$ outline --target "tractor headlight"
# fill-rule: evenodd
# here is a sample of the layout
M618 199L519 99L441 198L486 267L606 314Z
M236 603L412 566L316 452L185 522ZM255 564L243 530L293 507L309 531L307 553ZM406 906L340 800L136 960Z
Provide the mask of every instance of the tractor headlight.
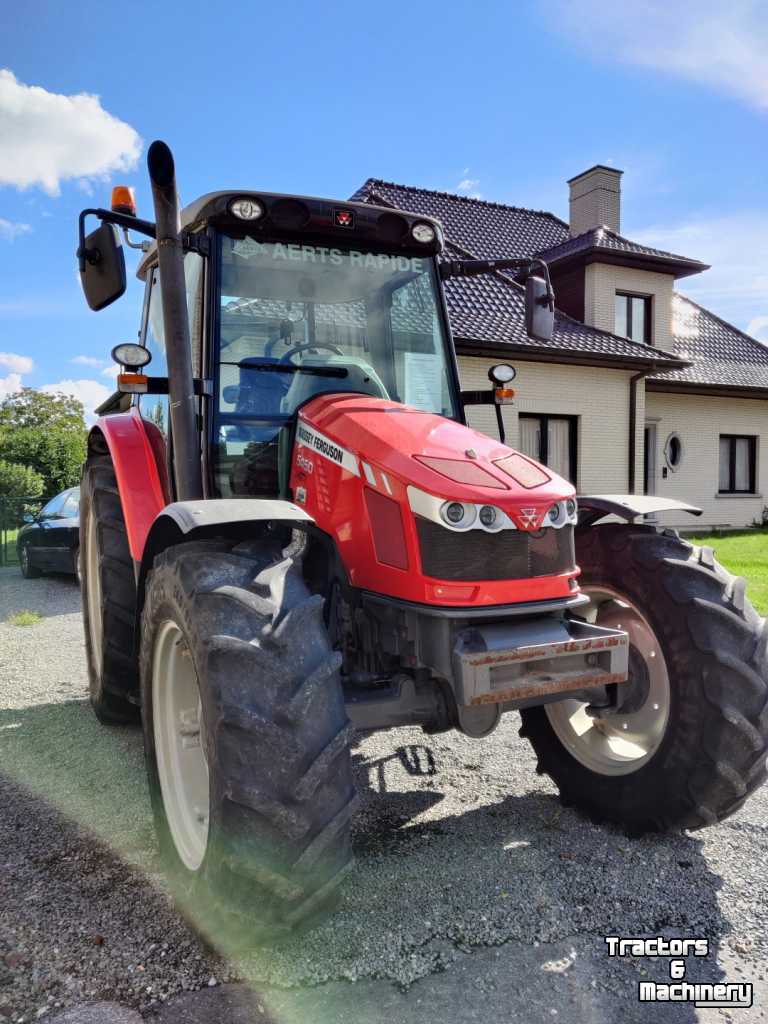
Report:
M477 513L475 507L471 505L453 501L448 501L441 506L440 513L442 517L447 524L456 528L468 528L474 521Z
M577 520L577 502L572 498L557 502L551 506L546 515L544 525L556 528L560 528L566 525L575 525Z
M436 236L435 230L433 226L424 222L420 222L413 225L411 232L413 238L418 242L422 244L428 244L434 241Z
M500 518L496 508L489 505L483 505L479 511L479 518L482 525L488 529L494 529L497 525L497 521Z
M558 527L565 520L565 510L562 502L558 502L550 507L547 514L546 521L547 525Z
M230 213L239 219L249 221L257 220L263 217L264 213L264 207L260 201L254 198L248 197L242 197L232 200L229 204L229 209Z

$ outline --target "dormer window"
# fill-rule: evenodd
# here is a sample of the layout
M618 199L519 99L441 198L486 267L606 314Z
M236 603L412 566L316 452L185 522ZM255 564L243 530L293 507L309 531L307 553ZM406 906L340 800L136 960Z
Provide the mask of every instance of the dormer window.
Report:
M615 326L614 333L620 336L650 344L651 340L651 296L644 296L621 292L616 292L615 301Z

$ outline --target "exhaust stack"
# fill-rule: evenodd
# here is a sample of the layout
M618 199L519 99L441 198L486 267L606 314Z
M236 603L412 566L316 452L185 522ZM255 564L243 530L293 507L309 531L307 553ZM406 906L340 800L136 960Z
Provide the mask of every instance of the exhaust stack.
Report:
M154 204L167 364L169 381L169 409L174 451L173 467L178 500L194 500L202 497L202 482L200 440L196 422L196 400L194 391L190 336L183 260L184 256L180 227L180 215L173 156L168 146L163 141L154 141L149 148L147 159Z

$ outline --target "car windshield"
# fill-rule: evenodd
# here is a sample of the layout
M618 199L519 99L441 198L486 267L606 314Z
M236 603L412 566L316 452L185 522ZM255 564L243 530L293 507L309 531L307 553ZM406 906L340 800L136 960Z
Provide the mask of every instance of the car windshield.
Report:
M437 299L437 282L433 262L428 258L294 243L262 242L249 238L221 237L221 251L216 438L216 474L220 493L279 494L277 450L281 428L304 402L320 392L357 391L401 402L424 411L456 417L444 327Z

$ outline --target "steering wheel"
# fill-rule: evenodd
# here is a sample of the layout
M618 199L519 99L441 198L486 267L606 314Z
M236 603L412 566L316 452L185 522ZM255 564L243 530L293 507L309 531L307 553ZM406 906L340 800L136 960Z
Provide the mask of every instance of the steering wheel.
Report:
M329 350L338 355L343 356L344 352L335 345L328 343L323 343L316 342L312 343L304 343L294 347L282 355L279 362L284 363L291 362L293 357L302 352L310 350L322 349Z

